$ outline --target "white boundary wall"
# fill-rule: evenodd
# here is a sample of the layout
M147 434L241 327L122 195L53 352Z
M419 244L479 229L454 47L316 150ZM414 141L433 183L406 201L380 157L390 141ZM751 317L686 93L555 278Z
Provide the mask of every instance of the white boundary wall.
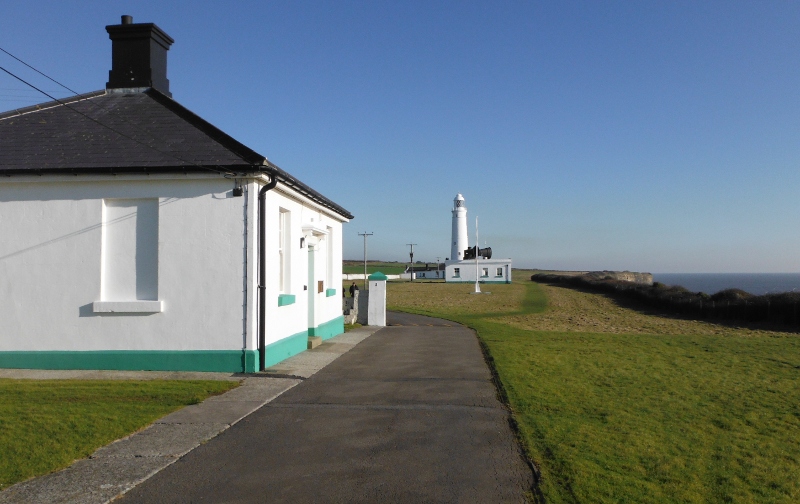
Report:
M341 274L342 280L363 280L365 277L363 273L359 274ZM406 274L392 275L386 275L387 278L391 280L404 279L410 279L410 273L404 273ZM368 273L367 277L370 275Z

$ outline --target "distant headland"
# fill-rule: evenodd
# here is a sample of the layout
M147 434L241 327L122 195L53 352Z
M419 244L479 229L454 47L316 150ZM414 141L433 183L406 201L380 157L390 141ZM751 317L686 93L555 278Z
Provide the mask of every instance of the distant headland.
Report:
M653 276L651 273L624 271L570 271L548 270L537 270L537 274L544 275L549 275L565 277L581 277L587 280L613 280L627 282L642 285L653 285Z

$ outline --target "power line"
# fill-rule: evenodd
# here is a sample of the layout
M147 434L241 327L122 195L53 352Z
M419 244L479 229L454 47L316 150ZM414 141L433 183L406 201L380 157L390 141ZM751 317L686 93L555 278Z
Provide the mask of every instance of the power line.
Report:
M1 47L0 46L0 51L1 51L17 61L21 63L32 70L43 76L51 81L76 95L80 94L68 87L45 74L27 63L19 58L10 53Z
M139 141L85 114L21 78L0 65L0 70L2 70L14 78L70 110L79 114L84 117L105 128L144 147L187 164L216 173L226 175L236 175L235 173L225 170L212 168L208 166L200 165L191 161L182 158L171 153L162 151L152 146ZM80 94L68 87L47 75L0 47L0 51L6 54L53 82L76 95L80 97ZM94 106L106 111L113 112L96 103L88 101ZM148 134L146 130L140 130Z

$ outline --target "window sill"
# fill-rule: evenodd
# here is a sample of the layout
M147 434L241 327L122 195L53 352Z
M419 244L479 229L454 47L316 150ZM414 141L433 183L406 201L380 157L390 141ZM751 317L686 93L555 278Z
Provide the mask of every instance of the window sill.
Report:
M279 307L294 304L296 299L295 295L287 294L279 294L278 297L278 305Z
M158 313L163 312L163 301L134 300L136 301L95 301L92 306L94 313Z

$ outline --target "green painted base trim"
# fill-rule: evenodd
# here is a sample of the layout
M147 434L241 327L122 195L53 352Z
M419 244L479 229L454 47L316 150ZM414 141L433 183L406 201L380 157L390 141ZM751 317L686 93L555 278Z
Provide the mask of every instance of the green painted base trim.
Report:
M309 333L306 330L301 332L287 337L266 346L265 359L265 367L269 367L278 363L307 349Z
M237 372L255 372L257 367L258 353L254 350L227 350L153 351L126 351L12 351L0 352L0 368L30 369L77 370L134 370L179 371Z
M278 299L278 307L294 304L296 299L295 295L287 294L279 294Z
M245 366L244 373L253 373L258 371L259 361L259 355L258 350L244 350L245 358Z
M344 331L344 316L339 316L314 328L309 328L308 333L309 336L318 336L325 340L343 333Z
M327 289L326 292L326 297L330 297L336 295L336 289Z

